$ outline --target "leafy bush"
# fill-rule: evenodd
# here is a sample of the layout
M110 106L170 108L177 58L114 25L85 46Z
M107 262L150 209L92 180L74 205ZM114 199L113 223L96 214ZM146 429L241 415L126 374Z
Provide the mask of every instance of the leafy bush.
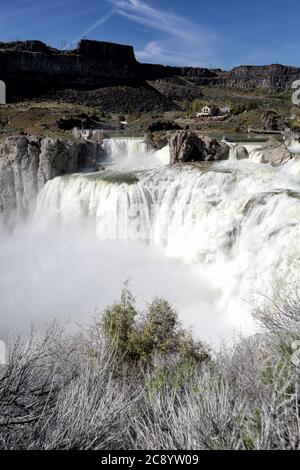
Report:
M160 356L166 357L172 355L176 355L180 360L185 359L193 360L195 362L201 362L209 357L202 344L195 342L191 335L182 329L176 312L167 301L157 298L148 306L145 315L136 310L134 297L126 286L122 293L120 301L105 310L100 327L103 328L104 336L110 345L114 345L116 349L117 354L130 364L139 363L149 366L152 365L155 357Z

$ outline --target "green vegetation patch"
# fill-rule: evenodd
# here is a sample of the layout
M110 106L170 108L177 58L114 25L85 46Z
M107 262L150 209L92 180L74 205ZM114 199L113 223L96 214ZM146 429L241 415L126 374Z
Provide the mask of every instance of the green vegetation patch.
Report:
M99 174L99 173L92 175L92 178L94 178L100 181L108 182L108 183L121 185L122 184L133 185L138 183L139 179L136 173L134 172L108 171L110 172L103 172Z

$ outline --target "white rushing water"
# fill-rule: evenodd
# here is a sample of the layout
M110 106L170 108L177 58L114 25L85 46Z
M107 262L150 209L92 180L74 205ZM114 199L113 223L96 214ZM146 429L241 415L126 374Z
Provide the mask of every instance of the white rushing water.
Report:
M237 158L236 151L238 146L241 145L246 149L249 155L249 160L258 163L262 160L261 159L262 155L261 150L264 145L263 143L243 143L241 144L229 142L225 139L222 141L225 142L230 148L229 160L237 160Z
M162 149L157 151L148 149L143 138L117 138L115 139L105 139L103 145L108 161L119 168L133 168L137 167L140 168L155 167L169 164L169 150L167 146Z
M77 305L67 303L73 292L79 306L78 317L84 307L93 308L100 297L108 290L110 300L115 297L113 287L130 277L140 296L149 301L149 295L163 295L176 302L186 325L193 325L196 333L202 338L215 341L218 336L229 334L236 328L248 333L255 331L250 312L252 302L262 302L262 295L269 295L297 280L300 255L300 175L296 161L278 169L256 163L258 147L249 145L250 160L169 167L165 165L169 149L149 153L140 140L113 139L105 143L106 151L115 165L99 173L70 175L57 178L47 183L38 198L36 210L30 225L31 233L35 234L35 246L44 245L40 259L26 261L28 266L57 278L57 283L64 283L61 303L77 310ZM55 234L55 239L64 240L59 250L46 243L50 233ZM45 297L53 309L51 294L46 291ZM35 277L31 287L42 288ZM84 295L89 298L89 303L81 301ZM81 298L77 299L76 290L80 290ZM6 278L6 291L10 284Z

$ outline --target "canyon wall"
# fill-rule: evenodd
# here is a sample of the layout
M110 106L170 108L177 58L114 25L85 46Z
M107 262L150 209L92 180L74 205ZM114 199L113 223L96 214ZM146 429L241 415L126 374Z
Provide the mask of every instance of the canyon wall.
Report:
M195 77L207 78L214 77L214 73L206 69L168 67L157 65L141 64L137 61L132 47L96 41L82 40L74 51L62 51L51 48L39 41L32 41L5 43L0 43L0 78L6 82L8 93L8 99L13 100L37 96L56 91L69 89L80 90L93 90L103 87L108 87L120 85L129 85L134 86L145 85L146 80L152 80L179 75L187 75Z
M273 65L261 66L243 66L237 67L230 71L224 81L224 85L229 88L244 89L254 89L258 88L264 90L272 92L291 90L291 86L292 82L300 78L300 68L296 67L285 66L278 64L271 64Z
M141 64L136 60L134 49L130 46L87 40L82 40L76 49L69 51L63 51L49 47L40 41L31 41L4 43L0 41L0 79L6 82L8 103L29 98L46 98L62 100L74 103L99 106L106 112L127 112L133 107L136 112L156 111L161 112L176 109L177 104L185 100L193 100L201 97L201 86L215 86L233 89L259 89L272 92L290 90L292 81L300 78L300 68L284 66L278 64L263 66L241 66L227 72L217 69L210 70L202 67L174 67L155 64Z
M16 219L26 218L36 200L37 194L47 182L57 176L76 172L88 168L96 167L97 149L97 144L77 142L49 138L41 139L35 136L12 136L1 142L0 147L0 226L13 227Z

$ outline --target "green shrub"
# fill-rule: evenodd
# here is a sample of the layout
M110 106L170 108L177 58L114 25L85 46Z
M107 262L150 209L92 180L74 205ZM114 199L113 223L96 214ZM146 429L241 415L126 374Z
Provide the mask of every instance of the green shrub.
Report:
M145 313L138 312L135 307L135 300L128 287L124 287L120 300L104 311L101 325L106 341L114 345L119 356L127 363L132 364L139 363L148 366L153 365L154 358L158 357L162 358L172 356L176 358L176 363L181 363L194 362L200 363L208 358L208 354L201 343L194 340L190 334L182 329L178 317L177 313L166 300L157 298L148 306Z

